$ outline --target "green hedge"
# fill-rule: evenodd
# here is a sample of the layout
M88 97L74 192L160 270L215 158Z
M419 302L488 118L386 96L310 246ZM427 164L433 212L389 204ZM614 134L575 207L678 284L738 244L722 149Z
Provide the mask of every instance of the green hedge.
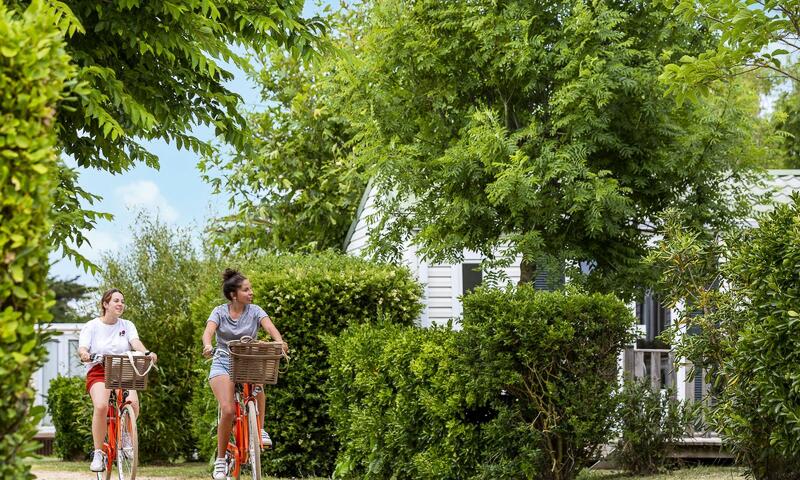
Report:
M55 429L54 448L54 454L64 460L84 460L93 447L91 432L92 408L91 400L85 388L85 379L78 377L67 377L59 376L51 381L48 392L47 405Z
M44 412L43 408L31 409L35 393L29 382L34 371L41 366L46 352L34 329L36 323L49 321L52 296L46 284L52 199L57 177L56 131L54 127L56 108L73 70L70 66L61 36L54 26L54 18L41 10L41 4L35 2L18 18L0 2L0 219L0 365L0 478L30 478L29 467L22 462L35 451L36 445L32 440L36 425Z
M328 350L322 339L325 335L337 334L347 326L370 322L381 316L399 324L412 325L421 312L421 287L406 268L377 264L350 257L328 253L312 256L271 256L238 262L236 266L251 280L255 293L254 302L266 310L290 346L291 363L276 388L267 388L267 427L274 441L274 450L265 454L263 460L264 468L272 475L283 476L329 475L341 442L334 437L328 414L328 402L322 389L329 375ZM207 363L200 374L198 388L190 409L194 420L193 431L201 437L200 448L202 458L210 458L214 451L214 425L216 414L216 403L205 379L208 369ZM191 307L198 338L213 307L224 302L219 279L215 277L211 283L202 287Z
M468 407L465 400L464 381L455 381L461 369L457 368L459 356L455 333L447 328L424 329L392 325L362 325L349 328L340 336L326 338L331 354L331 370L327 391L330 401L330 413L335 425L336 436L340 443L334 478L396 479L429 479L468 478L477 470L482 454L480 425L485 414L493 415L497 413Z
M480 289L464 298L464 316L461 331L359 327L349 329L337 339L330 339L332 371L328 392L331 399L331 412L341 444L335 475L342 478L509 478L572 479L597 452L597 447L609 439L614 420L617 358L628 339L633 318L626 306L614 297L567 292L537 292L528 286L505 290Z

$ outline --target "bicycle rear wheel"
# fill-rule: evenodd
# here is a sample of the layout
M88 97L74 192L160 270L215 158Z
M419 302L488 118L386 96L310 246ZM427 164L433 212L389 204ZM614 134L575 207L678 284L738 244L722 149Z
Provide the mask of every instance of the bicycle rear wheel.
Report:
M117 440L117 463L119 480L135 480L138 466L138 438L136 421L136 417L132 405L126 405L122 410L120 416L120 434Z
M249 433L249 452L251 472L253 480L261 480L261 464L260 459L261 451L260 436L261 438L256 406L254 401L249 401L247 405L248 429Z

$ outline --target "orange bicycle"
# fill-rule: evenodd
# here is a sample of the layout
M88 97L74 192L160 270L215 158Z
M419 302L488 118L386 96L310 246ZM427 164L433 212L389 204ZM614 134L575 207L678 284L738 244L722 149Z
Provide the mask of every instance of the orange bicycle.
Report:
M92 356L92 361L103 361L105 370L105 385L111 390L107 418L107 432L103 447L105 455L105 470L97 473L97 480L111 480L113 463L117 463L118 480L135 480L138 464L138 439L136 417L132 404L128 399L129 390L145 390L147 383L147 375L152 365L151 359L147 357L127 355L101 355L97 354ZM140 374L140 368L145 372Z
M239 480L244 467L248 467L253 480L261 480L261 453L264 448L261 439L256 396L262 391L262 384L277 384L279 362L281 358L288 357L283 352L282 343L253 341L250 337L243 337L242 340L229 342L230 354L222 350L214 349L214 355L229 355L231 359L231 378L235 385L235 413L233 427L225 456L228 467L228 478Z

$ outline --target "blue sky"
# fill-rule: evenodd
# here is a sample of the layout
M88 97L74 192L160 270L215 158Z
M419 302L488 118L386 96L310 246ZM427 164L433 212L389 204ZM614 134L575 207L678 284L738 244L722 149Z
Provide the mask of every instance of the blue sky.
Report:
M174 226L191 227L198 233L208 219L227 211L227 198L212 195L210 186L202 180L196 165L199 159L198 155L190 151L180 151L164 142L148 142L148 149L160 157L160 170L141 165L123 174L115 175L95 170L81 170L80 183L87 190L104 198L92 207L97 210L112 213L115 220L99 222L96 229L85 233L91 244L82 246L79 251L91 260L97 261L103 253L116 253L125 249L131 238L131 227L137 213L143 210L159 216L163 220ZM229 65L236 78L227 86L241 95L248 110L258 110L263 108L258 90L243 71ZM95 279L70 262L55 255L51 258L54 263L51 273L62 278L80 277L80 281L87 284L96 284ZM323 6L307 1L303 14L308 17L320 12ZM203 140L213 139L213 131L209 128L196 128L193 133ZM322 5L331 4L334 0L326 0Z

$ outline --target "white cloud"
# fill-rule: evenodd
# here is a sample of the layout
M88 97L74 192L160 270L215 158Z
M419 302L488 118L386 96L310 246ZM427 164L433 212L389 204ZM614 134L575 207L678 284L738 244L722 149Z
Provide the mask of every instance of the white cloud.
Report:
M174 222L179 216L178 212L167 200L162 194L158 186L154 182L147 180L130 183L116 189L116 193L122 200L126 207L133 208L139 208L158 213L161 218L167 222Z

